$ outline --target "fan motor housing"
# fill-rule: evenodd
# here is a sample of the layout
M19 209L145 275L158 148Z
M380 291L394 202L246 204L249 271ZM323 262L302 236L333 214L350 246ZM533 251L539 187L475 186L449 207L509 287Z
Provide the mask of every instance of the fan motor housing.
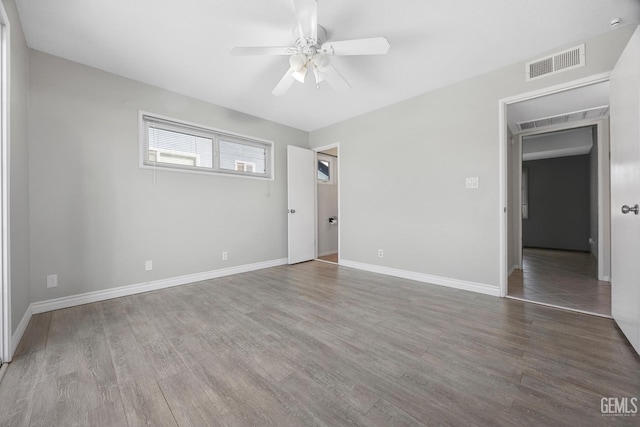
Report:
M326 40L326 31L323 26L318 25L317 34L317 42L313 45L313 40L303 35L301 35L299 26L294 27L292 31L295 45L300 52L308 56L312 56L316 54L320 47Z

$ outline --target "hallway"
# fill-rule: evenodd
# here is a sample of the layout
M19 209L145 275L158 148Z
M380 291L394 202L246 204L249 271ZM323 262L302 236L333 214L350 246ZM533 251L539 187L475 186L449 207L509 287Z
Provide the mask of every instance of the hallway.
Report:
M508 287L508 296L607 316L611 316L611 287L610 283L597 280L597 262L591 254L582 252L528 248L523 248L523 270L516 270L509 276Z

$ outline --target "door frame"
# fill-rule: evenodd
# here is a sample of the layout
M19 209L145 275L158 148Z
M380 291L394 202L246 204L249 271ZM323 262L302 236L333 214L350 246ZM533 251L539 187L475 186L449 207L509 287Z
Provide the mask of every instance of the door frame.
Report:
M519 160L515 169L515 188L522 188L522 172L523 168L522 153L522 145L524 137L595 126L597 137L596 145L597 151L597 204L598 208L597 241L597 264L597 275L599 281L610 281L610 261L607 270L605 262L610 256L610 233L605 233L606 228L610 226L610 204L608 198L609 194L606 190L610 183L610 173L608 161L609 145L610 141L604 130L609 128L605 118L583 120L556 126L550 126L542 130L535 130L527 131L514 135L514 148ZM514 263L521 269L523 260L522 225L522 192L518 190L515 208L515 217L519 219L519 224L516 228L517 255Z
M499 200L498 212L500 216L499 237L499 284L501 297L506 297L507 293L508 274L510 267L508 263L508 240L509 236L508 229L508 197L507 168L508 164L507 147L509 140L507 116L507 107L511 104L541 97L602 82L608 81L610 77L610 72L605 72L580 79L504 98L498 101L499 125Z
M4 5L0 2L0 41L1 45L0 66L0 168L0 294L0 305L2 313L0 317L0 362L10 362L12 357L11 320L10 266L9 201L9 115L10 95L9 91L10 71L10 25Z
M342 179L341 168L340 143L336 141L336 143L313 148L311 149L315 152L316 166L319 152L334 148L337 148L337 158L338 158L336 170L337 176L338 178L336 183L338 192L338 264L340 264L342 259L341 256L342 252L341 247L341 183ZM315 210L315 257L318 258L318 248L319 244L318 239L318 227L319 223L318 212L318 201L317 180L316 176L316 184L314 188Z

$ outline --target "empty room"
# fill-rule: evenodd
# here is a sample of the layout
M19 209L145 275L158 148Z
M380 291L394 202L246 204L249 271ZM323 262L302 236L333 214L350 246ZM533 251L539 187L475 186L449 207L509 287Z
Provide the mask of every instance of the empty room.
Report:
M0 9L0 426L222 426L639 425L640 387L640 3L636 0L347 1L325 0L137 0L87 1L1 0Z

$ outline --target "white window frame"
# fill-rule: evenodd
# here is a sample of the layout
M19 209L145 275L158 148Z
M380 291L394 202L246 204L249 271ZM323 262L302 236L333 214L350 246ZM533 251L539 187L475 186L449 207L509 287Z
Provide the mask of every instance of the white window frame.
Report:
M226 176L266 180L274 180L274 142L267 140L218 129L142 111L139 111L139 167L143 169L160 170ZM153 123L154 127L167 130L205 138L212 140L213 155L212 168L184 165L177 165L148 161L149 145L149 123ZM265 173L252 172L224 169L220 168L220 154L219 149L221 140L265 149Z

